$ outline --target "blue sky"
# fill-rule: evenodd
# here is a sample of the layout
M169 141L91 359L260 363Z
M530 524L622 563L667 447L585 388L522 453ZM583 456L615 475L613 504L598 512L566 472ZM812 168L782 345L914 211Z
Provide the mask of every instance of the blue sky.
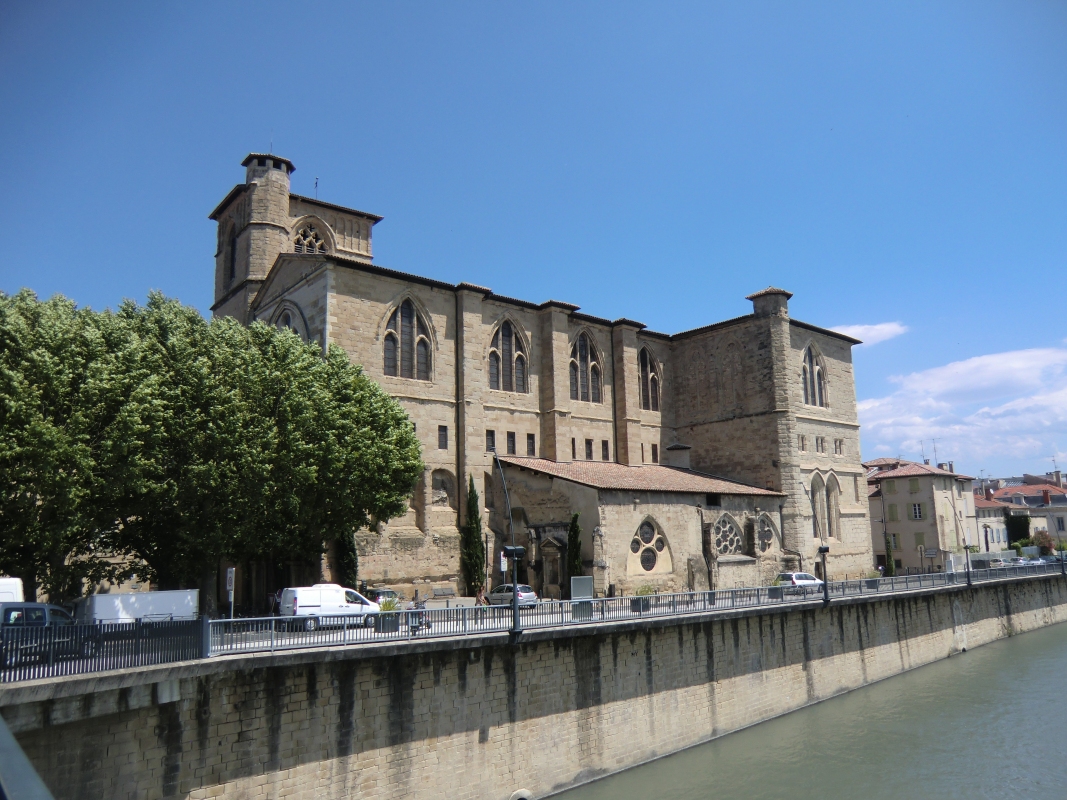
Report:
M1046 471L1054 455L1067 468L1067 337L1064 258L1067 249L1067 3L1014 1L999 3L601 3L4 4L0 9L0 152L5 153L6 187L0 206L10 230L0 257L0 289L60 293L97 308L160 289L206 312L211 302L214 229L206 214L243 175L243 155L270 147L296 164L293 190L320 198L384 215L374 234L377 263L450 281L465 280L529 300L563 299L603 317L629 317L670 333L748 312L744 295L773 283L792 290L791 314L822 326L883 326L863 331L873 342L855 351L864 456L920 456L920 447L977 475Z

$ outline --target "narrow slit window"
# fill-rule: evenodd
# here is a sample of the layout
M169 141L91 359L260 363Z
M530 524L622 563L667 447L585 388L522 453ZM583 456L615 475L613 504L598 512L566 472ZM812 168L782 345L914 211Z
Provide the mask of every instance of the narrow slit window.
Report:
M506 440L507 454L512 455L516 454L516 433L508 431L506 435Z
M527 456L532 457L536 457L536 438L535 434L527 434Z
M448 450L448 426L444 425L439 425L438 430L438 448L442 450Z

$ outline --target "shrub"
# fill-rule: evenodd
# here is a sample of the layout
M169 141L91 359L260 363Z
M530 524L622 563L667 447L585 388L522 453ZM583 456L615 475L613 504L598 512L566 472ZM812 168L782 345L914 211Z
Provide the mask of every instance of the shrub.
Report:
M398 599L390 597L382 600L379 604L380 610L384 612L392 612L401 610L401 605Z
M1048 555L1052 552L1054 545L1051 536L1045 531L1039 531L1032 537L1033 545L1040 547L1040 555Z
M653 595L656 593L655 589L652 585L646 584L639 587L636 591L636 596L648 596Z

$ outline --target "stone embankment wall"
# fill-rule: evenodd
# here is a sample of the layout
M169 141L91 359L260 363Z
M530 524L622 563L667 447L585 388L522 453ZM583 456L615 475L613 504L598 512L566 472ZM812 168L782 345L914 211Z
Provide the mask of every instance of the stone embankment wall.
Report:
M218 659L104 675L0 687L0 709L27 754L57 798L349 798L467 798L506 800L522 789L534 798L664 755L985 643L1067 619L1067 581L1053 577L932 591L901 597L839 603L675 621L629 622L595 630L530 634L516 646L500 637Z

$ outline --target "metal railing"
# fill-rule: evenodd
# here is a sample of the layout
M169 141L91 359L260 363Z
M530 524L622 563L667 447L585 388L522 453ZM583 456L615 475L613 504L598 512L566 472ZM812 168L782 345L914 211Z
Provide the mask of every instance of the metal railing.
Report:
M44 627L3 626L0 630L0 683L22 681L151 665L201 657L204 653L202 624L199 620L173 621L81 624Z
M358 646L362 644L403 643L418 639L471 636L509 632L514 630L511 605L438 609L421 609L354 616L312 616L84 625L52 628L4 628L0 634L0 683L125 668L220 655L271 652L302 648ZM777 586L564 601L545 601L519 607L519 630L540 630L655 618L673 618L751 608L776 608L823 599L822 585L816 586ZM957 572L919 574L830 582L827 588L830 599L893 594L1009 578L1026 578L1062 573L1059 562Z

